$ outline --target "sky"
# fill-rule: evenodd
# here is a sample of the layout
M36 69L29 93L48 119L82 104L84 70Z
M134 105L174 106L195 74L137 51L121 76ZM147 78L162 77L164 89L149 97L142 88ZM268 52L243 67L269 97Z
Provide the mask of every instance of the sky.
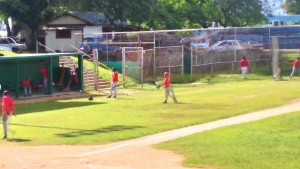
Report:
M283 1L284 3L284 0L268 0L274 9L274 15L278 15L276 16L281 15L286 15L285 11L280 7L280 5Z

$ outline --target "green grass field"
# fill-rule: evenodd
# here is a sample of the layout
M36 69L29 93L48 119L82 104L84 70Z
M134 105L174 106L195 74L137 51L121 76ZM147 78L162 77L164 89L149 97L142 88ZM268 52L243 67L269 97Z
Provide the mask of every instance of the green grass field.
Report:
M16 133L9 133L12 142L17 142L17 144L35 145L54 144L101 144L110 142L138 137L176 128L203 123L267 108L280 105L291 99L300 96L299 79L288 81L258 80L251 80L238 82L222 83L215 83L208 85L200 85L192 86L187 84L175 85L175 90L179 103L175 104L170 100L170 104L163 104L164 97L164 93L163 89L158 90L152 85L145 85L143 90L134 90L126 89L127 95L121 95L116 99L108 99L104 97L96 97L94 101L90 101L86 98L78 99L53 101L40 103L17 105L17 117L12 118L10 129ZM240 74L232 77L226 77L231 79L240 78ZM0 145L7 143L4 141L0 141Z
M290 113L292 114L283 115L245 124L217 129L212 131L208 131L179 139L166 143L155 146L161 148L171 150L184 155L186 158L183 164L192 167L227 169L293 169L300 168L299 158L300 154L300 112Z

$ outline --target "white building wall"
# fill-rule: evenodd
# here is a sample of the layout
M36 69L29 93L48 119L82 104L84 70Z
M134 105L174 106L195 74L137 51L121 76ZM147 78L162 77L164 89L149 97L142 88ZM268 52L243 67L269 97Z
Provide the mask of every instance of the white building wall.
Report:
M85 26L83 30L84 33L84 37L92 37L99 36L99 32L100 33L104 32L102 30L102 26ZM96 33L98 34L95 34Z
M49 51L54 50L52 51L58 50L62 52L76 52L78 51L71 46L79 47L79 42L83 41L82 40L82 36L75 36L75 33L82 33L82 31L80 30L72 30L71 34L71 38L69 39L56 39L56 31L48 31L44 32L46 33L45 39L46 51ZM48 49L49 48L51 49Z

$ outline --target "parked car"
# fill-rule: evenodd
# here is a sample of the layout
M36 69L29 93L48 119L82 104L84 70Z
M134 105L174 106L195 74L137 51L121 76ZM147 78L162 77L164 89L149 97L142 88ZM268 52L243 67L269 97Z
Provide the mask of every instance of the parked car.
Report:
M186 47L192 50L192 51L199 52L206 52L207 50L210 46L210 40L206 38L202 37L189 37L181 39L180 43Z
M9 37L4 37L6 38L0 38L0 46L4 46L11 49L10 51L17 52L22 52L26 50L26 46L25 44L21 44L15 43L17 42L13 39Z
M8 47L4 46L1 46L0 44L0 54L2 50L3 52L3 50L12 52L12 49Z
M246 48L252 49L256 49L263 50L264 49L264 45L261 43L254 41L245 41L247 42L243 42L243 46Z
M192 46L202 48L208 48L209 46L209 40L205 38L201 37L188 37L190 38L185 38L181 39L181 41L180 42L185 45L190 46Z
M203 38L199 39L191 40L190 44L192 44L190 45L198 48L208 48L209 46L209 40L205 38Z
M225 40L221 41L217 41L215 44L208 48L209 51L219 51L236 50L240 50L244 49L243 44L243 42L239 40Z
M99 56L105 56L107 55L116 57L120 58L122 54L121 51L121 47L118 45L110 44L113 42L112 40L108 41L104 40L100 37L88 37L83 39L83 42L80 43L80 50L87 54L91 54L92 53L94 49L98 49L98 52Z

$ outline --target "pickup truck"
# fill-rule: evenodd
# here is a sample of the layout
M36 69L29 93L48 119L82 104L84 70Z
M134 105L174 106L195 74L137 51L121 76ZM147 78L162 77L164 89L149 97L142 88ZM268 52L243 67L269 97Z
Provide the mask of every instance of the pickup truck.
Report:
M112 41L108 41L104 40L100 37L87 37L82 40L84 41L80 43L80 50L87 54L91 54L94 49L98 49L99 57L111 56L109 60L118 60L122 58L121 46L115 45L116 44L112 44L111 45Z
M16 43L16 41L9 37L4 37L6 38L0 38L0 46L6 47L10 49L12 50L10 51L17 52L22 52L26 50L26 45L24 44L20 44Z

